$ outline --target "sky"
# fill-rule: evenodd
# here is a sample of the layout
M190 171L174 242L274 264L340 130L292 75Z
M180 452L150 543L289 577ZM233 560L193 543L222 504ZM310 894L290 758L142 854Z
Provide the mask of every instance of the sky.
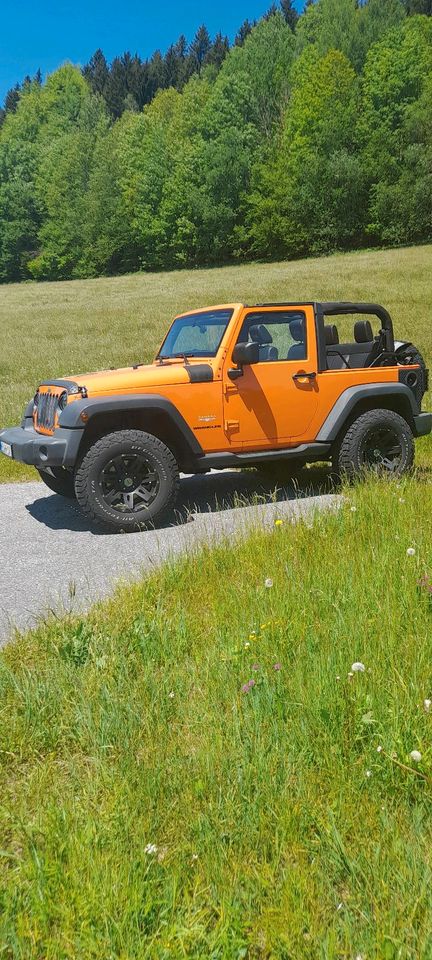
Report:
M215 3L208 0L166 0L162 3L131 0L42 0L21 0L16 8L9 0L1 0L0 9L0 105L9 88L28 74L32 77L40 67L44 77L67 60L83 66L98 47L102 48L108 60L125 51L136 52L144 59L156 49L164 50L183 33L190 41L201 23L205 23L213 37L219 30L233 39L240 25L246 18L252 20L261 16L271 4L271 0L220 0ZM303 4L302 0L295 0L299 9Z

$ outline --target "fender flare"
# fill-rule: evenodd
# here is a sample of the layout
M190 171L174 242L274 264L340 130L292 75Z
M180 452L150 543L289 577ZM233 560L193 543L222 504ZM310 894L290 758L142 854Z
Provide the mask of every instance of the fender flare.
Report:
M155 394L126 394L109 397L91 397L74 401L68 405L61 414L59 420L59 426L70 429L83 429L83 423L87 426L96 415L133 411L142 411L151 417L152 413L162 414L169 419L176 432L182 439L188 452L195 457L204 455L201 446L187 423L172 402L162 396ZM83 413L86 419L82 419Z
M413 419L419 412L414 396L407 385L394 382L392 383L373 383L347 388L340 396L327 416L318 433L316 440L320 442L333 442L336 438L356 405L363 400L375 399L392 397L403 398ZM379 407L379 402L375 405Z

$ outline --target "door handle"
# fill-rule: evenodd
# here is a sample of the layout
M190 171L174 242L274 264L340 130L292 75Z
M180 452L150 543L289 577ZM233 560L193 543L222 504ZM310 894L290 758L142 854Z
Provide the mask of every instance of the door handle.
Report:
M317 375L316 372L300 372L292 376L293 381L300 381L305 379L314 380L315 380Z

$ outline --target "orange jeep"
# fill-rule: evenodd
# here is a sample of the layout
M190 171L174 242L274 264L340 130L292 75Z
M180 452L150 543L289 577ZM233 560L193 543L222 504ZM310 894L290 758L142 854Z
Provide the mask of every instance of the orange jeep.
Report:
M25 411L21 426L0 432L0 449L4 454L36 467L45 484L57 493L76 498L88 518L115 531L137 530L160 523L174 505L181 471L190 473L274 462L297 468L308 461L333 460L335 470L352 478L366 468L396 476L410 469L414 459L413 438L431 432L432 414L421 412L422 397L427 387L427 371L421 356L412 344L394 341L392 322L387 310L377 304L311 303L227 304L195 310L175 318L153 363L43 382ZM341 343L337 325L349 324L351 338Z

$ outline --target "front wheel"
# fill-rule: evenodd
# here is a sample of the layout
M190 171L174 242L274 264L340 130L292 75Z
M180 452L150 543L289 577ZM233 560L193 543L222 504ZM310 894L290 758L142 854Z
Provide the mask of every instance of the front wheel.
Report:
M172 453L164 443L153 435L137 430L123 430L106 435L95 442L85 454L77 469L75 477L75 492L79 505L90 520L115 532L125 532L141 530L159 525L174 507L179 483L178 465Z
M348 479L353 479L367 472L392 477L400 476L411 468L414 460L414 441L410 425L398 414L388 409L375 409L360 415L351 425L341 440L334 457L335 472Z

